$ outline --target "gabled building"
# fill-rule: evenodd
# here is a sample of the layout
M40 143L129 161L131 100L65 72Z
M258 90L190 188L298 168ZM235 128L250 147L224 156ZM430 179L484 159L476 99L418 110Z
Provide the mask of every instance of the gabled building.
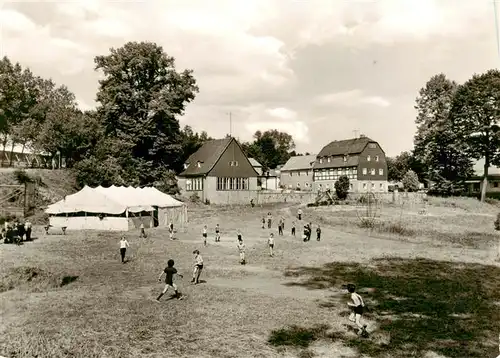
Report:
M313 165L316 159L316 155L305 155L303 156L295 156L290 158L281 169L280 178L280 186L288 189L313 190Z
M252 158L248 158L252 166L258 174L259 176L263 175L263 168L262 164L257 161L256 159Z
M338 180L340 176L346 175L350 181L350 192L387 192L388 188L387 175L387 165L385 153L377 142L363 135L358 138L336 141L331 142L322 149L316 157L313 169L314 173L314 188L316 191L329 189L334 190L334 183Z
M257 196L257 179L258 175L237 141L231 137L208 141L196 152L192 154L184 165L184 171L178 175L178 184L182 194L189 197L196 194L201 201L213 204L229 204L248 203Z
M484 168L484 158L475 163L474 168L474 176L468 178L465 182L467 185L469 193L474 194L480 194L482 189L483 182ZM488 185L486 189L486 193L500 193L500 167L490 166L488 173Z

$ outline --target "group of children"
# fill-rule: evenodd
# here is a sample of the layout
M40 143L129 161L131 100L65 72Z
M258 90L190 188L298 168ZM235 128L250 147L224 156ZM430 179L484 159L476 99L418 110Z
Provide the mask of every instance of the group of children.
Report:
M24 223L18 220L13 222L5 221L5 222L1 230L1 236L5 243L11 243L15 242L19 245L25 238L27 242L31 240L32 228L32 223L26 219Z

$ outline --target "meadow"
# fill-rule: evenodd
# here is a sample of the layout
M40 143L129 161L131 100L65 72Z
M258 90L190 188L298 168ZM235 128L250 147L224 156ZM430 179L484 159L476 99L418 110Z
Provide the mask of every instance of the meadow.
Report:
M290 223L294 221L298 205L279 204L252 208L245 206L224 207L193 205L189 208L190 221L187 229L178 231L176 240L170 241L164 228L148 229L148 238L140 240L138 230L124 233L131 246L126 264L121 264L119 257L119 233L87 232L70 232L66 235L45 235L42 228L36 227L36 239L21 246L0 244L0 293L0 354L9 357L121 357L285 357L353 357L393 358L412 357L497 357L500 328L500 265L495 259L499 234L492 227L500 207L470 199L430 199L423 210L420 205L380 205L373 223L367 227L359 221L365 208L355 205L303 208L304 220L322 228L322 241L302 242L300 225L296 237L290 236ZM359 338L347 318L348 295L341 287L347 283L355 283L366 302L369 338ZM168 300L168 293L159 304L153 300L164 286L156 280L170 257L184 277L175 281L187 298L183 300ZM270 211L275 219L272 230L276 238L275 258L268 255L267 240L270 230L261 228L261 218ZM200 285L190 285L194 249L200 250L205 262ZM240 228L247 246L247 265L240 266L235 234ZM285 236L277 236L276 221L282 216L285 220ZM201 233L204 224L210 227L208 246L203 248ZM218 222L222 227L221 243L215 243L213 229Z

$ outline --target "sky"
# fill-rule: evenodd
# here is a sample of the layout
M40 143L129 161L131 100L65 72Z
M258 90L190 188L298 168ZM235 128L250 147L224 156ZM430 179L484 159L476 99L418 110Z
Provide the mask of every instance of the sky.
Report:
M297 151L316 153L329 142L363 134L378 141L389 157L412 149L415 130L415 97L430 77L440 72L461 84L474 74L496 67L500 60L497 44L493 1L482 0L382 0L378 1L318 0L231 0L186 0L108 1L104 0L70 1L4 1L0 3L0 54L31 69L36 74L67 86L75 94L81 109L94 108L100 73L94 70L94 56L108 54L110 48L117 48L129 41L151 41L161 45L168 55L175 57L177 70L192 69L201 91L180 119L181 125L190 125L197 131L206 130L211 137L222 137L230 132L242 141L250 140L256 130L278 129L293 135Z

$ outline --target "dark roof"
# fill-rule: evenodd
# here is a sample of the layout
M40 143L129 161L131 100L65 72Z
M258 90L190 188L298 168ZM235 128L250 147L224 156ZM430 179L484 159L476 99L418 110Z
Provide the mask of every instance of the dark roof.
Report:
M316 155L305 155L301 156L296 156L290 157L286 164L281 168L281 172L282 171L303 170L312 169L313 165L311 165L315 162L316 158Z
M367 137L359 137L361 138L356 138L338 141L334 141L330 143L323 148L318 155L318 157L334 156L338 156L360 154L365 148L367 144L371 142L376 142L371 139Z
M235 138L229 137L228 138L211 140L206 142L194 153L189 157L186 163L188 166L183 172L178 175L183 176L190 176L207 174L210 172L231 142ZM199 161L201 166L196 165Z

